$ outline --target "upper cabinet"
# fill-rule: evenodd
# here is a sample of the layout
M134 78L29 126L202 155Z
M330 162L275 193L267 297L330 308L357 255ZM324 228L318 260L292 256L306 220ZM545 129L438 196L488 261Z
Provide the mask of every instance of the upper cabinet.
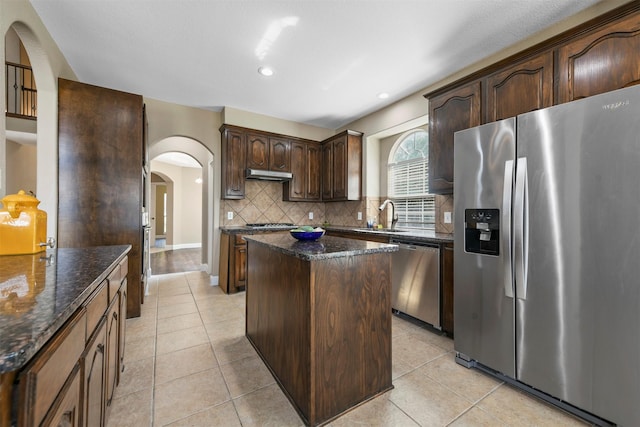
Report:
M221 194L223 199L243 199L245 195L245 169L251 169L293 173L293 178L289 181L285 181L283 187L283 200L290 201L321 201L321 170L322 164L320 142L225 124L221 126L222 189Z
M283 200L288 201L321 201L321 174L322 164L321 147L320 143L313 141L293 141L291 144L291 156L292 172L293 178L289 181L285 182L283 186Z
M616 22L593 31L562 46L558 50L558 103L563 103L640 83L640 14L636 13Z
M461 130L535 110L640 83L640 2L630 2L624 6L592 20L444 87L425 95L429 100L429 184L431 193L446 194L453 192L453 174L454 168L453 149L454 133Z
M245 181L244 177L246 160L246 134L240 129L224 125L220 128L221 134L221 183L222 187L220 196L224 199L243 199L245 190Z
M248 132L246 137L247 141L247 149L246 168L284 172L291 172L291 163L290 152L291 144L290 140L285 138L272 136L265 133Z
M491 122L504 119L535 110L548 107L553 105L553 51L548 51L534 57L495 72L486 78L485 113L485 122Z
M360 200L362 193L362 133L349 130L340 133L322 142L322 201L337 201Z
M453 192L453 154L454 132L481 124L481 83L477 81L465 86L459 87L430 99L429 120L429 191L434 194L447 194Z

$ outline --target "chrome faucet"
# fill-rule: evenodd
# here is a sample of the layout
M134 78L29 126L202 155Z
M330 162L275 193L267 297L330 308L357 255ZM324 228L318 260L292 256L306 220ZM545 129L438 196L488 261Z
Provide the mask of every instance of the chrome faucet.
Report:
M379 210L382 211L384 210L388 203L390 203L392 208L392 217L391 230L395 229L395 226L398 221L398 217L395 212L395 206L392 200L388 199L387 199L380 205Z

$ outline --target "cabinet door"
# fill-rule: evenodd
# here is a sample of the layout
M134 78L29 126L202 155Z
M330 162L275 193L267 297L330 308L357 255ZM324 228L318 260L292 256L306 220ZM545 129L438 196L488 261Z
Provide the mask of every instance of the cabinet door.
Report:
M269 140L269 170L283 172L291 172L291 153L290 155L291 143L289 140L281 138L275 138L271 137Z
M429 130L429 192L436 194L449 194L453 192L454 169L453 148L455 132L482 124L481 123L481 83L477 81L468 85L460 87L430 99L429 116L430 125Z
M222 159L221 175L222 187L222 199L244 199L245 183L244 177L246 158L246 153L245 136L242 132L230 129L222 129L222 151L221 155Z
M269 137L261 134L247 133L246 137L247 139L247 157L246 162L247 168L255 169L268 170L269 168Z
M105 366L106 370L105 376L106 380L106 384L105 419L108 418L109 411L115 391L118 377L118 369L119 353L118 348L120 328L120 305L119 296L117 296L107 311L106 336L106 362Z
M317 201L321 199L322 179L321 174L323 162L321 147L318 143L308 143L307 145L305 154L306 158L306 181L305 198L308 200L315 200Z
M515 116L524 113L553 105L553 52L549 51L542 54L501 70L487 77L486 82L486 122L491 122Z
M42 424L46 426L61 427L80 427L80 415L81 401L80 397L81 391L80 385L81 381L79 365L70 376L68 383L57 398L57 402L53 407L52 411L45 419Z
M287 201L300 201L305 200L306 196L308 169L309 165L307 163L307 143L293 141L291 144L290 156L291 160L291 170L293 177L290 181L285 182L283 186L283 199Z
M124 370L125 367L124 362L125 351L126 335L127 302L127 280L125 276L120 291L120 332L118 336L119 367L118 380L118 384L120 379L120 375Z
M347 137L346 135L338 139L332 141L333 147L333 191L332 200L345 200L347 197Z
M140 316L141 305L143 296L141 284L143 243L141 210L143 201L143 193L141 176L143 123L143 100L140 96L59 78L58 83L58 242L58 248L130 244L128 282L130 287L128 313L134 317Z
M454 308L453 295L453 288L454 284L453 279L453 259L454 253L452 244L448 243L443 245L441 254L442 260L441 270L442 300L442 330L451 336L453 336L454 327L453 306Z
M246 265L247 259L246 255L247 251L247 244L240 235L236 235L236 241L234 249L235 254L234 259L235 263L234 268L234 292L246 285Z
M640 83L640 63L637 56L640 51L640 14L636 13L632 15L579 38L562 46L558 50L558 104L634 85Z
M106 339L106 323L103 319L96 331L86 351L84 361L84 398L83 425L86 427L98 427L103 425L104 420L105 386Z
M326 143L322 145L322 200L329 201L333 199L333 176L334 172L333 167L333 145L330 143Z

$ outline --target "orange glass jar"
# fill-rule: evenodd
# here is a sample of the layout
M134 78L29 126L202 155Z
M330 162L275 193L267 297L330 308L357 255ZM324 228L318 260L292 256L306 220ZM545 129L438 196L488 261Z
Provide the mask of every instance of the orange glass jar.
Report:
M0 255L32 254L46 250L47 237L46 239L47 216L46 212L37 208L40 201L34 197L26 194L22 189L16 194L8 195L0 200L3 206L0 210Z

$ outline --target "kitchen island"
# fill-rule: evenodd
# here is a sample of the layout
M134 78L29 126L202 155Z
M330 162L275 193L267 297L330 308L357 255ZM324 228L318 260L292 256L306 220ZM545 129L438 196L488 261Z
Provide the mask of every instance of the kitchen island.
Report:
M350 409L392 388L391 372L391 253L398 250L397 245L325 236L317 241L298 241L286 234L244 236L247 242L246 335L306 424L313 426L325 424Z
M124 319L126 315L126 277L130 245L53 249L31 255L14 255L0 256L0 426L64 425L103 425L122 366L124 352Z

